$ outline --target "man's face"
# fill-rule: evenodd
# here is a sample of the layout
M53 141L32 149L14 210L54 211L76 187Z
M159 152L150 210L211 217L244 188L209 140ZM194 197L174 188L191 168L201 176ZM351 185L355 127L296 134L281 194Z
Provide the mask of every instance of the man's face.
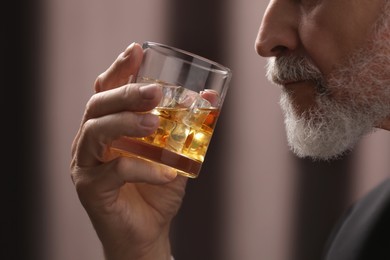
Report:
M282 0L271 0L262 22L256 42L257 53L265 57L270 57L267 67L267 75L270 80L283 87L281 102L284 112L288 141L293 151L299 156L308 156L319 159L327 159L334 158L351 149L361 136L369 132L390 114L390 1L384 0L322 0L304 0L300 1Z

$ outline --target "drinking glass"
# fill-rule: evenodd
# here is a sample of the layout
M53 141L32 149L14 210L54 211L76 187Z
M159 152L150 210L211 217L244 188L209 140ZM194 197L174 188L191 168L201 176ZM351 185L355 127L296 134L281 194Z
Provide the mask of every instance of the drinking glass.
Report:
M144 56L135 81L142 84L158 83L162 87L163 96L160 103L150 112L159 116L160 124L158 128L152 135L140 138L130 137L123 137L113 142L112 149L124 156L135 156L156 163L167 165L177 170L178 174L192 178L198 177L203 162L225 98L232 75L230 69L215 62L195 54L174 47L159 43L147 41L143 43Z

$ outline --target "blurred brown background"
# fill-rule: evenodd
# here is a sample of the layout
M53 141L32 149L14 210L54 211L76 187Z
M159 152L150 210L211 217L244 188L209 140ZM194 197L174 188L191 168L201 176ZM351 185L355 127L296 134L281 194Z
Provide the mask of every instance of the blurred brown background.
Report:
M79 125L85 104L93 93L93 82L130 43L148 40L166 43L200 54L230 67L234 74L222 114L199 179L190 180L183 206L176 219L172 235L173 253L177 260L221 259L226 260L311 260L320 258L322 248L333 225L349 205L390 174L390 134L380 130L365 138L354 152L335 162L321 163L295 157L288 151L281 112L278 105L279 89L267 82L264 76L265 60L254 52L254 41L267 1L261 0L162 0L158 1L144 0L38 0L27 3L15 1L13 26L6 29L17 35L7 39L5 52L10 59L7 66L17 77L12 77L15 88L8 88L21 104L18 114L6 118L20 131L17 139L24 148L10 153L12 159L17 158L12 176L15 185L10 185L4 196L10 197L8 191L14 192L3 224L7 231L7 241L14 242L6 245L7 259L72 260L103 260L100 244L85 212L79 202L69 175L70 146Z

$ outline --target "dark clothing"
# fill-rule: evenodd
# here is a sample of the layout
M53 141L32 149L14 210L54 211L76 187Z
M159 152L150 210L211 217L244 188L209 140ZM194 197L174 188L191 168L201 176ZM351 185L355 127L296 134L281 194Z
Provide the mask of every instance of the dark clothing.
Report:
M325 251L324 260L390 260L390 178L382 182L365 196L352 206L341 220L340 224L335 227Z

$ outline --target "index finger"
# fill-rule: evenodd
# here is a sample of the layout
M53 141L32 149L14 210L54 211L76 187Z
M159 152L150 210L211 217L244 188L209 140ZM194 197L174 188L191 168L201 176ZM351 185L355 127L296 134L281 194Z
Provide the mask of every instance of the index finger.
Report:
M116 60L114 62L108 69L98 76L96 80L94 86L96 92L99 92L118 87L124 85L128 83L131 76L136 76L143 57L143 51L141 45L137 43L133 43L128 46L124 52L120 53Z

